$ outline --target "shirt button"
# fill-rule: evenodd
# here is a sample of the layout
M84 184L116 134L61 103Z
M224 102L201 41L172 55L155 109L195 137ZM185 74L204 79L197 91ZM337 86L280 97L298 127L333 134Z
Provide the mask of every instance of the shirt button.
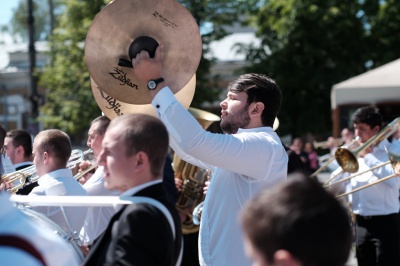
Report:
M160 105L156 105L156 108L160 108Z

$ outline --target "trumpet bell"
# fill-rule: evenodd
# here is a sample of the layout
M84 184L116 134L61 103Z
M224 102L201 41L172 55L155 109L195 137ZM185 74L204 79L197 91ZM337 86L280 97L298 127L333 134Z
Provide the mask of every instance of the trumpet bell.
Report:
M345 148L338 148L335 153L335 157L339 165L342 167L343 171L351 173L356 173L359 169L359 165L356 156L349 150Z

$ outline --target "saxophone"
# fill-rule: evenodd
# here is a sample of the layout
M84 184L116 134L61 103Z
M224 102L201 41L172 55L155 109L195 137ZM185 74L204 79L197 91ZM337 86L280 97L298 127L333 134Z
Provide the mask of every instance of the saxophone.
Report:
M209 171L193 165L183 160L176 154L174 154L173 161L174 178L182 180L182 187L176 205L178 212L182 214L184 217L182 224L182 230L183 234L188 234L196 232L199 230L199 225L194 223L192 213L197 206L204 201L205 195L203 191L205 183L208 179ZM202 110L190 107L188 110L196 119L201 124L204 129L207 129L213 122L221 120L218 116Z

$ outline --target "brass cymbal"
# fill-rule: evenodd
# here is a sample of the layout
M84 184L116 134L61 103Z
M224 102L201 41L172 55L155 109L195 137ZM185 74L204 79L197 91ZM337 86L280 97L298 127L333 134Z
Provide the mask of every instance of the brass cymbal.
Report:
M133 74L131 60L137 51L148 50L151 57L159 43L163 45L162 61L163 67L163 77L174 94L181 90L191 80L197 69L200 61L202 50L202 42L198 25L189 11L178 2L174 0L115 0L103 8L94 19L86 37L85 46L85 59L90 75L106 94L119 101L132 104L149 104L152 100L146 84L138 84L137 79ZM151 39L154 43L149 43L147 39ZM147 37L146 41L141 37Z
M142 113L158 117L156 112L154 108L151 104L143 104L141 105L124 103L108 95L104 90L100 89L93 79L91 77L91 86L94 97L98 105L101 110L108 118L112 119L118 116L129 113ZM178 101L187 109L190 105L195 91L196 81L196 77L197 76L193 75L191 81L178 92L175 95Z

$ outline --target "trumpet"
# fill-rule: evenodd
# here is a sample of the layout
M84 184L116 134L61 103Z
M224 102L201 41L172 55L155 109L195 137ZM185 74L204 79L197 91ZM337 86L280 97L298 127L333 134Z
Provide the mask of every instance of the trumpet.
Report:
M78 181L79 179L97 167L97 163L94 163L92 164L86 169L82 171L77 173L74 177L74 179Z
M400 177L400 155L388 152L386 148L386 151L389 157L389 161L381 164L377 166L370 169L371 170L381 167L389 163L391 163L392 167L394 171L394 174L387 176L369 184L362 186L345 193L341 194L335 197L338 198L343 197L369 187L385 181L394 177ZM363 173L358 173L360 174L354 175L350 178L352 178L361 174Z
M1 178L1 182L9 185L8 191L11 193L15 193L21 188L38 181L40 177L37 174L35 164L28 167L2 176ZM73 168L79 163L83 160L86 155L92 152L91 148L83 152L78 149L73 149L71 153L70 157L67 163L67 168Z
M343 145L344 142L342 138L338 138L334 139L325 141L316 142L318 141L313 141L313 145L314 149L322 148L323 149L328 148L328 143L330 142L334 142L336 145L337 146Z

